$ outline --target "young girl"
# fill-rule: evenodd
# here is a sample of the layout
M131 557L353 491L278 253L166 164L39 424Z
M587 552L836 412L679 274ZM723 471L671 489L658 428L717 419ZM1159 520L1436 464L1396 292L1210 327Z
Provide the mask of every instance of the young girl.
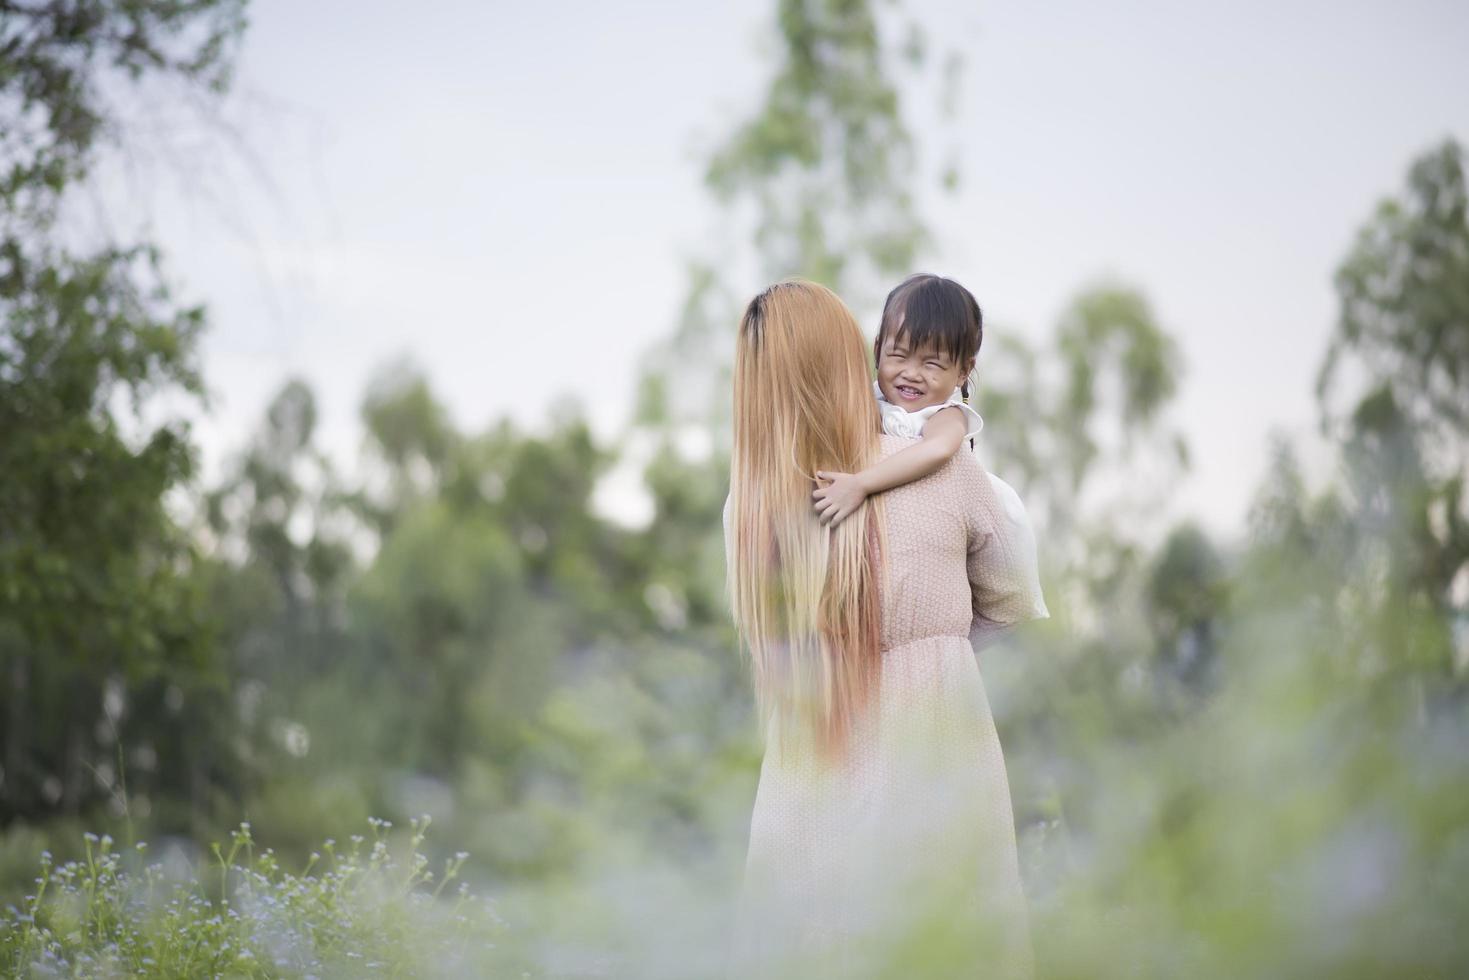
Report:
M855 474L823 471L816 473L822 484L814 492L815 507L823 524L834 526L858 509L867 496L915 481L936 471L983 428L983 418L967 404L969 381L982 341L982 311L971 292L953 280L922 273L908 277L888 294L874 348L877 377L874 386L886 435L922 438L920 442ZM1017 533L1033 538L1024 507L1014 489L991 473L989 478Z

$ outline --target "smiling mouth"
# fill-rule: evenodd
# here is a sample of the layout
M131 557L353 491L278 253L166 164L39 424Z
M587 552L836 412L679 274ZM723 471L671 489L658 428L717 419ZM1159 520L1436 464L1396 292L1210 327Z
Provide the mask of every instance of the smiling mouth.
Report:
M901 396L906 399L911 400L922 397L923 392L915 388L904 385L895 385L894 390Z

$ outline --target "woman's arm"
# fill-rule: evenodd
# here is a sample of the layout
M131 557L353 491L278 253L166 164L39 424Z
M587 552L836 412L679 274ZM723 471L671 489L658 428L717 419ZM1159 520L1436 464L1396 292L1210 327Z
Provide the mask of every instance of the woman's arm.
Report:
M819 470L816 478L827 483L813 491L814 505L823 523L834 527L858 508L866 497L916 480L935 472L957 452L968 433L968 423L962 411L945 409L936 413L925 422L921 441L855 474Z
M974 494L970 523L967 565L972 597L972 618L970 638L976 650L982 649L1005 635L1021 622L1049 617L1040 585L1038 551L1034 530L1018 494L1002 480L984 471L976 463L975 468L979 473L979 492Z

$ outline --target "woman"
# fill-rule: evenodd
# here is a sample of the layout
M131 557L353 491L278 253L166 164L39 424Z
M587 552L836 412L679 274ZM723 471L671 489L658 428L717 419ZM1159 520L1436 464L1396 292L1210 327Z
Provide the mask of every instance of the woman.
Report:
M740 324L734 376L734 445L726 527L732 607L741 638L749 651L767 745L755 803L736 940L736 969L739 976L1025 976L1030 972L1030 952L1005 766L970 640L1044 614L1035 569L1034 543L1010 538L1001 504L973 455L962 452L932 475L871 499L835 529L822 528L809 504L817 470L857 471L912 442L880 435L861 331L836 295L813 282L789 281L771 287L751 301Z

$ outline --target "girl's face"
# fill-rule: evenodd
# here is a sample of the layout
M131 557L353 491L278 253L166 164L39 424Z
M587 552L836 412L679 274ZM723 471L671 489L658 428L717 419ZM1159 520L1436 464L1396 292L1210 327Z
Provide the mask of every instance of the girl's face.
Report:
M972 363L961 364L933 347L915 348L907 335L896 332L885 338L880 351L877 373L879 387L886 400L911 412L946 402L972 367Z

